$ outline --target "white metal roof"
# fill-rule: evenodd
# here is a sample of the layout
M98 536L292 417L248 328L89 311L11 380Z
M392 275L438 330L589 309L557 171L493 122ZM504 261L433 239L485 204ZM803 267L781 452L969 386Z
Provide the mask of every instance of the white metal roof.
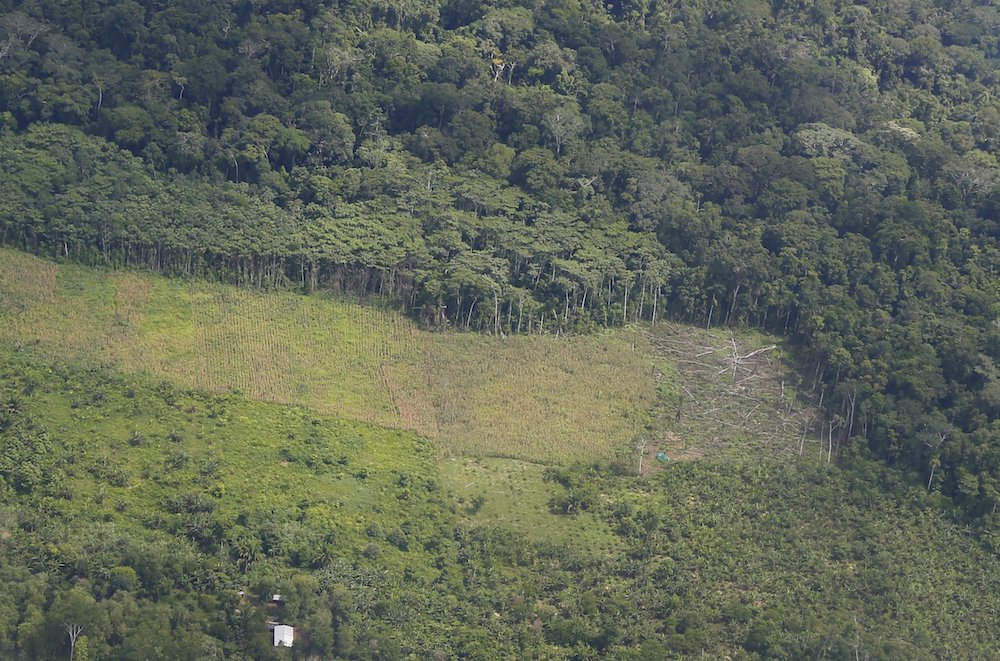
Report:
M292 647L294 638L294 627L287 625L278 625L274 627L273 636L273 645L275 646Z

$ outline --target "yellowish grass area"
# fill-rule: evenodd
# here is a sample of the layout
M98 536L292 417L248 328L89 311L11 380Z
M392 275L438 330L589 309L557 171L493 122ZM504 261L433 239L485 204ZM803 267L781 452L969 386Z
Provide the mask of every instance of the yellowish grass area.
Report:
M41 302L53 302L59 268L57 265L20 252L3 249L0 253L0 285L6 295L0 302L6 305L20 304L28 300L35 300Z
M570 339L547 336L496 338L464 333L423 332L400 313L321 294L305 296L289 292L260 293L212 283L175 280L130 272L107 272L54 263L8 249L0 249L0 340L37 344L56 357L84 359L130 371L143 371L185 386L214 391L234 391L265 401L303 404L323 413L418 432L436 440L442 456L501 456L541 462L605 457L640 432L656 397L653 353L644 335L626 330Z
M93 283L85 283L77 278L65 279L64 269L50 262L4 248L0 253L0 330L4 337L19 342L29 341L43 343L50 354L59 357L70 357L82 352L92 352L98 357L105 337L111 331L114 314L113 305L113 287L108 278L95 278Z
M444 456L467 453L524 458L539 457L581 458L606 455L614 443L624 443L641 431L655 394L652 373L652 358L645 343L631 349L632 334L618 332L563 338L551 336L520 336L503 339L466 334L433 336L425 340L423 360L427 389L443 439L466 439L459 447L441 446Z

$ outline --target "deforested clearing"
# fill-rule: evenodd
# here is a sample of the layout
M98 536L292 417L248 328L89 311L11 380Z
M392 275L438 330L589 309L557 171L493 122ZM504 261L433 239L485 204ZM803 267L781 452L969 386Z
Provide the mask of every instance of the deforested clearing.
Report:
M130 271L103 271L55 263L4 248L0 253L0 338L9 343L37 344L49 356L86 360L129 372L145 372L181 386L216 392L234 392L256 400L304 405L320 413L414 431L436 441L440 456L493 456L545 462L644 454L650 462L660 448L673 460L703 456L704 452L739 446L770 447L781 451L817 443L807 415L809 392L796 392L794 373L780 360L780 350L761 352L738 366L738 381L732 379L732 347L741 356L768 345L773 339L747 332L736 335L674 324L616 329L585 336L547 335L496 337L470 333L426 331L380 300L361 302L327 293L304 295L286 291L256 291L197 280L182 280Z
M375 302L357 302L327 294L303 295L285 291L262 293L209 282L177 280L132 272L108 272L54 263L4 248L0 257L0 315L3 341L39 345L47 355L87 360L126 371L142 371L180 385L216 392L236 392L261 401L303 404L318 412L417 432L436 440L443 455L484 454L543 461L606 455L641 431L656 394L653 372L654 357L645 341L633 347L631 334L615 330L588 337L487 337L465 333L435 333L422 330L404 316Z

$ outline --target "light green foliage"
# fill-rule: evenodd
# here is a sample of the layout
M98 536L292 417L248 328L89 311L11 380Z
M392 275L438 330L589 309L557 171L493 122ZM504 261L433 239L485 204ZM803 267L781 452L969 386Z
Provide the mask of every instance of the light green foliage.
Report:
M6 342L40 343L50 354L167 378L174 384L217 392L238 392L258 400L307 405L316 411L419 432L439 442L440 453L450 456L471 454L514 457L536 461L605 456L641 430L655 395L651 371L653 357L644 339L633 349L634 333L611 331L590 337L485 337L473 334L433 333L421 330L397 312L321 293L306 296L287 292L264 293L195 281L187 282L128 272L104 273L70 265L58 265L13 251L0 248L0 335Z
M596 557L609 557L624 550L619 540L593 513L584 513L577 517L553 517L551 501L562 491L559 485L544 479L545 466L511 459L484 458L478 459L454 458L441 461L439 467L442 485L456 506L457 515L475 525L493 526L518 535L537 543L554 543L571 546Z
M438 461L433 445L418 436L321 416L304 409L188 390L49 360L35 347L0 351L1 396L21 398L3 439L19 428L45 431L54 438L47 486L28 493L7 492L0 514L0 575L8 587L1 602L11 606L0 642L7 657L28 659L68 654L64 624L78 619L90 658L202 658L206 654L271 659L265 620L277 616L299 627L299 652L359 658L372 646L418 655L427 650L479 658L604 656L623 659L640 652L790 658L857 651L872 657L989 658L998 652L990 624L998 593L996 558L934 508L940 498L908 487L873 461L851 455L846 470L810 459L797 462L782 454L750 456L738 448L723 448L714 460L673 462L651 476L615 473L608 463L551 467L500 459ZM263 604L274 592L286 595L280 612ZM874 483L897 480L897 496L888 495Z

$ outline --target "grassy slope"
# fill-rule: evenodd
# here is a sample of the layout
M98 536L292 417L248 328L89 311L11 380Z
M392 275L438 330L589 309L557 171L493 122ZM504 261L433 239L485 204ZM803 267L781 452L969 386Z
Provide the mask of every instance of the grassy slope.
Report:
M358 537L375 505L383 514L383 524L398 525L406 516L404 507L391 498L377 504L372 498L391 490L400 474L434 476L436 459L431 443L416 435L338 419L318 418L305 409L251 401L234 396L188 391L109 374L100 370L79 373L30 351L15 354L2 350L4 397L16 397L25 415L50 434L62 451L68 448L73 458L61 480L59 512L70 518L98 519L128 527L141 522L180 493L199 493L212 497L219 520L231 524L242 512L294 512L311 526L345 531L350 539Z
M613 533L594 513L584 512L575 517L557 516L552 513L549 503L560 491L559 485L544 480L544 467L538 464L516 460L493 458L457 458L444 461L439 465L440 477L449 498L457 504L457 512L467 522L473 525L495 527L535 541L569 545L597 558L607 558L624 551L621 542ZM480 507L474 506L477 498L482 499Z
M795 380L768 351L741 366L740 384L732 384L726 366L734 341L741 355L774 342L772 338L663 324L654 329L630 329L584 337L515 337L499 339L471 333L424 333L397 313L327 295L303 296L288 292L262 293L201 282L187 282L132 272L107 272L56 263L8 249L0 249L0 340L32 345L51 356L146 373L183 387L219 393L237 392L262 401L301 404L319 413L418 432L436 441L444 485L456 499L488 498L472 521L499 521L522 535L587 540L588 549L611 550L616 544L588 523L588 517L552 520L547 506L558 487L543 483L540 462L606 459L614 452L630 463L636 460L633 438L645 438L643 473L663 468L653 459L660 448L673 460L700 457L707 451L758 451L768 444L782 451L798 444L810 408L776 386L779 379ZM783 393L782 416L771 415Z
M129 371L144 371L182 386L217 392L235 391L263 401L303 404L321 413L415 431L436 440L443 456L479 454L545 461L609 455L611 449L628 441L642 429L656 394L652 374L653 357L644 341L633 352L630 337L620 332L573 338L488 338L469 334L445 335L422 332L400 314L323 295L303 296L288 292L262 294L220 285L174 280L127 272L107 273L70 265L59 265L7 249L0 249L0 340L40 343L53 356L100 363Z

